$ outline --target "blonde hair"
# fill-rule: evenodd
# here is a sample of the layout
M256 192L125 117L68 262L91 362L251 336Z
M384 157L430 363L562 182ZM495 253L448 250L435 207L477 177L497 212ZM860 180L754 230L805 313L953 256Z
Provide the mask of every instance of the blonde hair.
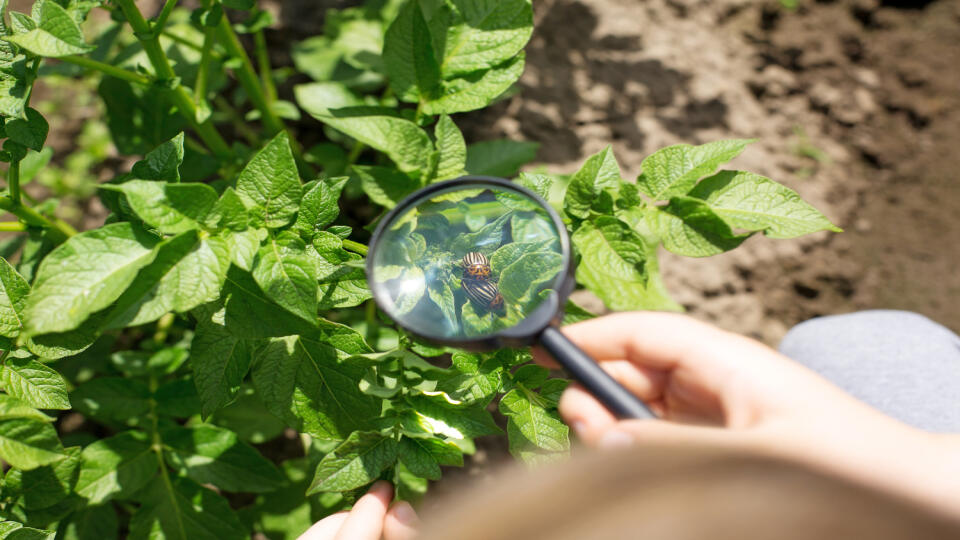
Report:
M716 540L829 538L863 538L873 540L916 538L931 539L960 539L960 524L892 496L782 460L725 449L655 446L614 452L589 453L566 463L544 467L530 473L510 469L495 482L446 501L426 514L422 540L585 539L641 538L645 540Z

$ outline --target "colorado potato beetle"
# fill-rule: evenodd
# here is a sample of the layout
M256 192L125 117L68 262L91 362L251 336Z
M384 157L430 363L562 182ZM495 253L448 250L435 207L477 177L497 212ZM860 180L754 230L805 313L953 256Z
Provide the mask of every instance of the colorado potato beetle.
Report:
M505 313L505 306L504 299L497 286L493 282L482 280L464 278L461 282L461 286L471 300L480 307L487 310L492 311L501 315Z
M461 265L463 268L463 279L486 280L490 278L492 271L488 258L482 254L477 252L469 252L461 259Z

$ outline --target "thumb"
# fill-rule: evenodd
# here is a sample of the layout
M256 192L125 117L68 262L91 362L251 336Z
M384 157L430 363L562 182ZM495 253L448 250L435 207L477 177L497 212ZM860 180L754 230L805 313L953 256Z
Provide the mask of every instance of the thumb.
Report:
M616 422L597 438L597 446L604 448L620 448L643 445L707 446L733 448L744 448L757 446L759 442L749 430L735 430L723 428L682 424L661 420L652 419L648 420L628 420Z

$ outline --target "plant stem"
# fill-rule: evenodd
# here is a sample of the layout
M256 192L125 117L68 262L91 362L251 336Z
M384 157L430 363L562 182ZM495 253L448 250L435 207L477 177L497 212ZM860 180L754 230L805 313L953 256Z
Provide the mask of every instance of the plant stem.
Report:
M153 337L154 343L159 346L162 346L166 340L170 328L175 320L175 314L169 311L158 320L156 330Z
M100 72L104 74L136 84L147 85L151 83L149 79L137 73L102 62L97 61L83 56L72 55L59 58L60 60L69 63Z
M240 67L234 70L235 75L247 94L251 102L261 115L261 120L268 133L272 135L284 130L285 126L270 107L250 58L240 42L227 17L222 17L218 27L222 42L229 55L237 59L240 63Z
M163 29L178 0L166 0L161 12L154 23L153 28L157 34Z
M20 179L19 177L20 169L20 164L19 160L12 160L9 165L7 179L10 198L14 205L21 205Z
M349 153L346 158L348 166L355 164L355 163L363 151L366 147L366 145L360 141L356 141L352 147Z
M0 222L0 231L5 232L17 232L24 231L28 228L24 223L17 221L11 222Z
M50 229L53 234L51 239L59 243L78 233L74 228L62 220L54 218L49 219L40 214L31 207L20 204L16 204L8 197L0 196L0 209L7 211L19 218L26 224Z
M125 15L142 47L150 60L158 78L167 81L174 81L176 76L165 53L159 43L157 35L152 29L132 0L115 0ZM196 106L191 97L183 86L178 86L171 90L171 95L180 113L184 115L210 150L219 158L226 160L234 159L234 155L230 148L214 127L209 121L198 123L196 117Z
M214 35L215 29L210 27L204 27L204 40L201 55L201 60L198 69L194 92L194 98L197 103L206 102L208 76L210 67L211 51L215 36Z
M357 253L361 255L366 256L368 251L368 247L361 243L346 239L342 240L342 247L347 250Z
M277 98L277 93L272 76L272 70L269 58L269 54L263 30L261 29L254 34L255 49L261 81L268 105L271 105Z

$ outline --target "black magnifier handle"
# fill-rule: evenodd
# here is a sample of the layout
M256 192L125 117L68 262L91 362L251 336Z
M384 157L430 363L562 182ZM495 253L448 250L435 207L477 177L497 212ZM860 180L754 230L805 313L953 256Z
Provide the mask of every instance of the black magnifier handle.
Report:
M594 360L567 338L563 334L559 329L553 326L548 326L539 337L540 345L578 382L582 385L617 417L623 419L648 419L656 417L644 403L615 380L597 364Z

